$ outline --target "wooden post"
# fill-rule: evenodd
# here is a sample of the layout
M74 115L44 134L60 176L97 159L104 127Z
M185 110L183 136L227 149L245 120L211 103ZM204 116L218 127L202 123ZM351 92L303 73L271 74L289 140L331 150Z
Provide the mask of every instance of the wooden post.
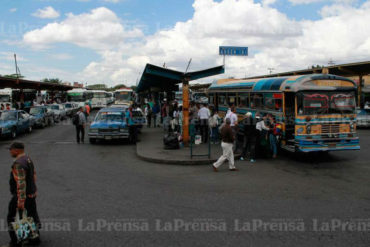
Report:
M361 107L361 101L362 95L361 97L362 91L362 81L363 77L361 74L359 77L358 93L358 107L362 108Z
M189 134L189 80L188 78L184 78L183 83L183 89L182 87L183 93L183 110L182 108L183 116L183 142L185 146L188 146L190 137Z

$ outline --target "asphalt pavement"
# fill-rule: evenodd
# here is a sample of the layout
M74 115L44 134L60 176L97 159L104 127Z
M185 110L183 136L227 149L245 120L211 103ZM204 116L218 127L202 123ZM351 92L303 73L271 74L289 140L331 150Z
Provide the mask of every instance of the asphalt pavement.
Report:
M26 151L34 161L37 173L39 215L45 225L42 231L42 246L193 246L370 246L370 164L370 130L360 130L361 150L332 153L324 157L300 156L282 154L276 159L259 159L253 166L244 161L235 162L239 172L229 172L225 164L218 173L213 172L210 165L192 166L182 166L148 163L137 158L135 146L127 143L102 143L94 145L75 143L74 126L64 123L16 138L26 144ZM12 159L5 148L11 140L1 140L0 148L0 246L9 242L5 226L8 202L10 198L8 181Z

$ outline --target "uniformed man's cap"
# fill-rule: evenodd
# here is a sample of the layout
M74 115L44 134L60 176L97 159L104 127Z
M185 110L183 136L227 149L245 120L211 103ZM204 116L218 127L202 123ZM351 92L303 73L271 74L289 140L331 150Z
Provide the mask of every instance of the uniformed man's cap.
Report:
M13 142L9 147L8 149L10 150L13 149L17 149L24 150L24 144L21 142Z

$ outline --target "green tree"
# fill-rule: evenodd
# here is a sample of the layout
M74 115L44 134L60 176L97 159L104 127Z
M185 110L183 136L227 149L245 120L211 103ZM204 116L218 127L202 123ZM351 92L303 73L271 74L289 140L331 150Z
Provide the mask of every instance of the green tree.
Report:
M17 79L17 78L21 79L25 77L24 76L15 74L11 74L9 75L3 75L4 78Z
M113 87L114 90L117 90L121 88L127 88L127 86L123 84L119 84Z
M62 82L63 81L57 78L45 78L40 81L47 83L61 84Z
M95 85L90 85L86 88L93 90L105 90L107 89L107 85L103 84L93 84Z

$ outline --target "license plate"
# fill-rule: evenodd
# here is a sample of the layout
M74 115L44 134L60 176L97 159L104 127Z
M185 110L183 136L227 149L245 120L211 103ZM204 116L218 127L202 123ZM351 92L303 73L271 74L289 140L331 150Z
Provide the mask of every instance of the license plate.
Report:
M105 140L111 140L113 138L110 136L105 136Z

